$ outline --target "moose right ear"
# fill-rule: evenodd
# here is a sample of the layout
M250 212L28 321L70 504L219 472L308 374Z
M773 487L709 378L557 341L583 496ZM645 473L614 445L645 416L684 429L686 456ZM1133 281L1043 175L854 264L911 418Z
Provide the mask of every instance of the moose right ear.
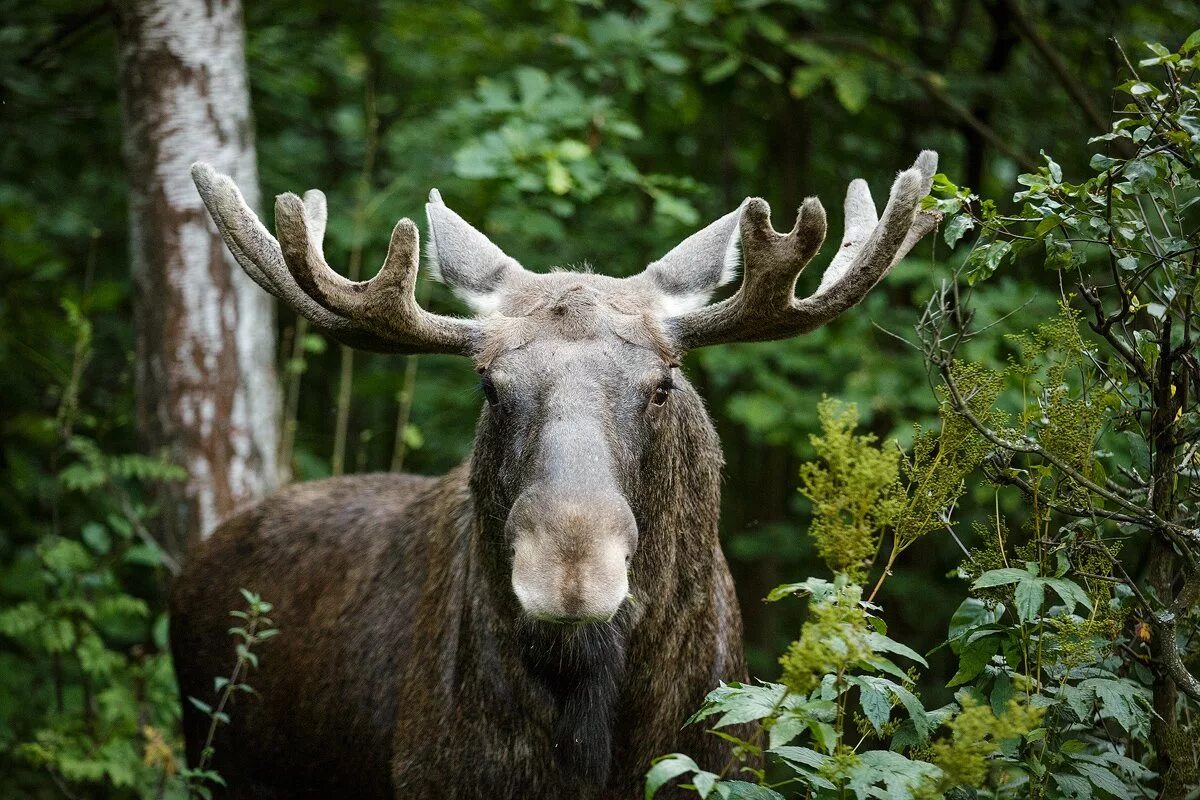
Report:
M430 191L426 211L429 231L426 256L432 277L447 284L477 315L485 316L497 313L507 284L517 280L525 271L517 261L508 256L482 233L445 205L437 188Z
M660 291L664 316L674 316L704 307L717 288L730 282L737 277L741 261L739 225L745 201L738 209L722 217L686 239L661 258L648 266L642 274Z

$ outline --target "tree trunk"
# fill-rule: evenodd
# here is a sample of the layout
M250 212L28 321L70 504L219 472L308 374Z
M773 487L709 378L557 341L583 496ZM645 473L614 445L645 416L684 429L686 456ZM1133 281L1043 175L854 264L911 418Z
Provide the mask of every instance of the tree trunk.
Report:
M278 410L273 303L239 268L215 231L189 176L190 163L204 159L235 178L252 208L260 202L245 62L242 10L239 0L122 0L117 9L126 168L130 185L131 250L135 285L136 375L138 426L145 445L153 452L164 451L188 472L186 481L163 487L159 495L161 541L170 552L180 553L188 543L209 534L219 521L247 501L260 497L277 482Z

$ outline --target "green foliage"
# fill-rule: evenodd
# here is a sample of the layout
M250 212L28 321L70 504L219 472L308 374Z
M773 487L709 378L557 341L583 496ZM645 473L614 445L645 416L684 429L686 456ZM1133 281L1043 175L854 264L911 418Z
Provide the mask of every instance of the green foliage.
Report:
M38 787L47 775L66 791L109 791L121 797L181 797L177 693L166 645L166 621L155 592L158 574L170 560L147 531L153 512L141 499L143 488L158 481L179 479L182 471L159 458L109 453L90 433L95 427L83 380L94 342L92 325L76 303L63 301L68 329L73 332L72 364L54 412L24 420L30 431L41 431L54 448L47 470L24 487L50 501L51 515L41 536L18 550L0 568L3 604L0 608L0 761L0 794L7 796L42 796Z
M1006 332L1034 329L1055 317L1060 288L1079 268L1110 270L1107 229L1113 229L1117 272L1138 286L1113 334L1153 368L1162 344L1149 322L1189 297L1188 252L1156 264L1196 228L1181 152L1194 164L1195 113L1184 106L1196 35L1180 54L1152 49L1118 102L1121 123L1101 141L1093 179L1071 184L1091 157L1074 91L1107 110L1113 60L1104 43L1115 31L1125 43L1180 40L1196 19L1192 0L1116 5L1020 3L1076 84L1059 82L1013 18L970 3L639 1L619 6L577 2L417 4L396 0L335 6L299 1L243 3L262 196L320 186L330 197L329 259L337 268L360 246L365 266L381 260L395 218L418 218L430 186L532 269L588 262L603 274L630 274L748 194L770 199L779 224L805 193L824 198L835 237L845 181L862 175L878 192L919 147L934 147L970 191L938 179L946 220L936 245L923 244L859 306L829 327L795 340L706 349L688 358L725 444L724 542L741 596L750 660L765 675L804 624L805 603L758 604L779 576L814 574L824 560L802 535L810 505L791 490L799 460L834 468L809 443L823 395L846 398L878 441L896 440L916 466L902 464L911 557L872 565L895 637L924 653L944 639L921 683L932 707L949 701L944 684L1006 693L1025 654L1009 584L975 590L944 629L969 580L1008 566L1079 584L1093 601L1091 613L1058 613L1062 598L1050 587L1027 640L1070 677L1064 701L1049 712L1081 727L1082 751L1071 739L1045 740L1046 757L1071 756L1045 780L1047 796L1104 796L1105 769L1123 786L1154 780L1130 767L1155 757L1140 740L1119 757L1091 741L1141 718L1158 630L1111 560L1144 564L1147 534L1116 519L1064 517L1047 502L1133 516L1130 510L1054 467L1008 456L947 425L947 394L926 393L923 354L904 345L926 297L952 276L974 243L958 314L976 321L951 360L1002 376L996 427L1036 438L1099 487L1118 480L1144 507L1160 451L1143 408L1163 405L1143 389L1134 366L1108 358L1085 328L1061 398L1046 371L1071 353L1051 347L1035 373L1009 371L1029 361ZM113 21L108 5L0 0L0 175L0 504L0 611L15 633L0 633L0 795L58 798L57 775L16 755L42 728L81 724L85 693L76 653L29 638L77 636L54 622L69 611L51 599L63 585L96 598L125 593L147 609L98 624L113 677L92 680L93 706L108 685L155 687L139 701L116 705L131 746L111 745L130 768L178 769L173 691L161 639L165 567L152 532L151 483L176 474L154 454L137 456L126 210ZM463 458L479 403L473 375L454 360L422 356L416 383L393 357L358 355L352 382L349 469L388 469L397 439L406 446L405 470L440 472ZM296 436L287 458L299 479L329 475L339 351L280 311L281 359L291 397L285 424ZM1175 503L1192 503L1195 384L1179 381ZM1078 675L1103 662L1132 700L1108 702ZM98 760L96 747L71 737L47 740L47 751ZM1061 448L1040 420L1043 394L1071 437ZM88 798L132 796L100 780L67 787ZM440 286L421 285L431 309L462 312ZM1179 776L1195 736L1168 732ZM856 754L821 754L835 774L847 775ZM890 554L896 529L863 530ZM1093 409L1100 427L1070 425L1081 409ZM988 476L1037 486L1036 501L1011 481L996 491ZM755 776L742 775L722 791L750 793ZM1091 329L1091 305L1080 292L1071 302ZM397 395L412 401L398 437ZM973 553L965 564L942 518ZM819 262L800 280L800 293L816 286ZM1191 613L1179 615L1179 640L1191 637ZM815 773L803 745L784 745ZM362 197L362 227L353 224L352 198ZM1090 436L1099 455L1075 462ZM1114 222L1105 219L1111 166ZM983 627L959 638L954 630L979 619ZM963 394L981 416L986 406L968 388ZM1165 127L1153 124L1160 107L1175 115ZM1017 174L1026 197L1006 198ZM857 755L879 760L871 737ZM58 583L44 582L46 552ZM1052 142L1054 163L1035 157ZM371 138L377 152L363 181Z
M72 796L173 799L212 796L208 785L221 779L206 762L187 767L182 754L178 692L167 646L167 621L161 598L162 575L179 567L150 534L155 509L142 498L155 483L181 479L184 471L162 459L131 453L111 453L94 435L98 419L87 405L86 372L94 344L92 324L76 302L62 302L67 328L73 333L72 360L55 409L23 420L29 431L51 445L43 474L26 465L28 479L20 488L49 504L50 516L36 536L0 566L0 769L0 796ZM277 634L266 615L271 605L246 592L248 610L235 612L236 665L230 678L217 678L218 703L207 710L215 725L229 720L225 709L231 693L252 691L243 678L258 659L251 647Z
M243 588L241 592L247 604L246 610L232 610L229 615L238 622L228 630L235 642L235 660L231 674L227 677L219 676L214 678L215 704L193 696L188 697L188 701L210 720L208 731L200 752L200 761L181 770L183 781L190 796L208 799L212 797L212 784L226 786L220 774L210 768L215 751L214 740L219 726L229 724L231 720L227 709L236 694L256 694L251 685L246 681L249 671L258 667L258 654L253 650L256 646L279 634L268 614L273 606L258 595Z
M810 441L825 463L807 462L800 469L801 493L813 503L813 522L809 529L819 554L831 571L859 579L878 548L878 532L892 524L900 511L902 495L899 483L899 451L894 448L880 449L872 446L876 439L873 435L855 436L853 430L858 422L858 410L854 405L844 406L826 398L816 407L822 434L810 436Z
M949 282L933 295L916 335L936 383L939 425L918 431L896 477L878 466L896 463L871 437L855 436L856 412L826 401L818 409L823 435L811 437L818 461L800 467L801 491L814 502L813 540L836 578L781 585L767 599L812 595L799 638L782 654L780 683L718 688L692 722L722 713L715 727L754 720L760 728L737 753L743 770L761 787L806 797L1121 798L1194 795L1199 758L1189 722L1200 699L1193 642L1200 629L1195 600L1200 581L1195 457L1200 427L1195 395L1200 377L1194 354L1196 281L1200 248L1200 85L1192 58L1200 44L1200 31L1176 53L1155 44L1139 66L1163 68L1167 82L1160 88L1141 76L1117 88L1133 98L1103 142L1108 152L1091 160L1096 177L1073 185L1055 160L1020 178L1019 211L1010 214L939 177L937 206L950 213L943 236L951 246L976 229L982 234L956 276L974 290ZM966 558L956 571L967 591L932 658L952 656L954 701L929 711L921 698L937 688L923 685L915 669L901 671L882 653L904 653L905 646L886 637L877 598L905 550L943 530L959 544ZM996 323L977 325L971 304L1019 258L1033 258L1060 275L1059 310L1038 324L1004 337L1011 349L1002 364L964 356ZM993 515L970 526L976 540L969 550L955 532L960 510L980 476L991 486ZM695 792L706 798L736 773L711 774L675 755L646 795L670 778L692 774ZM1131 546L1154 564L1146 577L1135 577L1126 553ZM866 600L856 582L877 569L880 574ZM1025 513L1005 514L1001 497L1015 497ZM890 534L891 553L877 545Z

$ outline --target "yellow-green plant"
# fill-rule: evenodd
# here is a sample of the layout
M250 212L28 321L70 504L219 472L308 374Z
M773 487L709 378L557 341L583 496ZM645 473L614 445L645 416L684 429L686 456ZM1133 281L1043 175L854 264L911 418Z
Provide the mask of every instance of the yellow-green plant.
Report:
M716 730L731 722L762 721L762 730L740 752L768 757L766 771L745 763L714 775L677 753L656 763L647 781L647 798L670 779L685 779L701 798L1077 798L1192 797L1200 780L1200 748L1190 721L1200 713L1195 644L1200 637L1200 363L1195 352L1200 326L1195 309L1200 268L1200 36L1197 30L1176 53L1155 44L1118 90L1127 102L1091 163L1094 176L1072 184L1055 161L1019 178L1018 211L1008 214L938 175L931 204L946 214L945 241L952 246L971 230L981 234L961 268L932 298L915 330L939 400L939 425L919 432L902 458L870 436L856 434L856 410L826 400L819 408L820 434L811 437L817 459L800 470L800 490L813 504L811 535L834 580L811 579L778 587L767 599L809 596L808 619L782 658L780 682L718 688L692 721L716 718ZM937 656L955 658L954 701L936 710L923 707L918 668L901 670L889 657L898 654L923 668L925 658L885 635L880 591L903 553L924 536L947 534L961 540L955 514L968 486L990 485L995 508L987 523L976 522L959 573L969 585ZM993 272L1019 260L1050 269L1060 290L1059 314L1010 336L1007 367L971 359L969 346L986 326L974 320L972 301ZM1164 80L1153 84L1138 69L1159 71ZM875 576L865 598L861 582Z

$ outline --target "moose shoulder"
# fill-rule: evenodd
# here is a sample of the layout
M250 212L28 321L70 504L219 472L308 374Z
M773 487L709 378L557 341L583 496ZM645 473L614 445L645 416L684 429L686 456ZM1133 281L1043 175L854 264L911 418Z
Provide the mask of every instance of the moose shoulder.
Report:
M702 402L677 366L684 351L710 344L785 338L815 329L855 304L936 224L936 216L918 209L936 169L936 154L925 152L897 178L881 219L862 180L847 192L845 237L814 295L794 297L796 278L826 236L825 210L814 198L806 199L789 234L774 232L766 202L751 198L630 279L569 272L529 273L430 193L428 253L432 267L476 313L470 320L429 314L413 299L419 256L416 226L401 219L379 275L356 284L331 271L322 254L326 202L319 191L276 199L277 241L248 209L232 181L200 163L192 169L199 191L236 260L256 282L343 343L379 352L448 352L472 358L486 396L470 458L446 476L366 475L295 485L225 523L190 559L172 594L171 639L182 696L206 697L231 660L226 612L239 604L239 586L260 592L274 602L283 636L273 639L252 682L261 697L240 704L218 735L214 765L229 785L225 796L243 798L459 798L634 798L651 757L681 749L718 772L730 756L725 742L683 722L720 681L744 680L740 614L718 538L721 449ZM183 703L189 758L195 763L207 733L207 717ZM744 273L737 293L710 306L712 292L735 277Z

